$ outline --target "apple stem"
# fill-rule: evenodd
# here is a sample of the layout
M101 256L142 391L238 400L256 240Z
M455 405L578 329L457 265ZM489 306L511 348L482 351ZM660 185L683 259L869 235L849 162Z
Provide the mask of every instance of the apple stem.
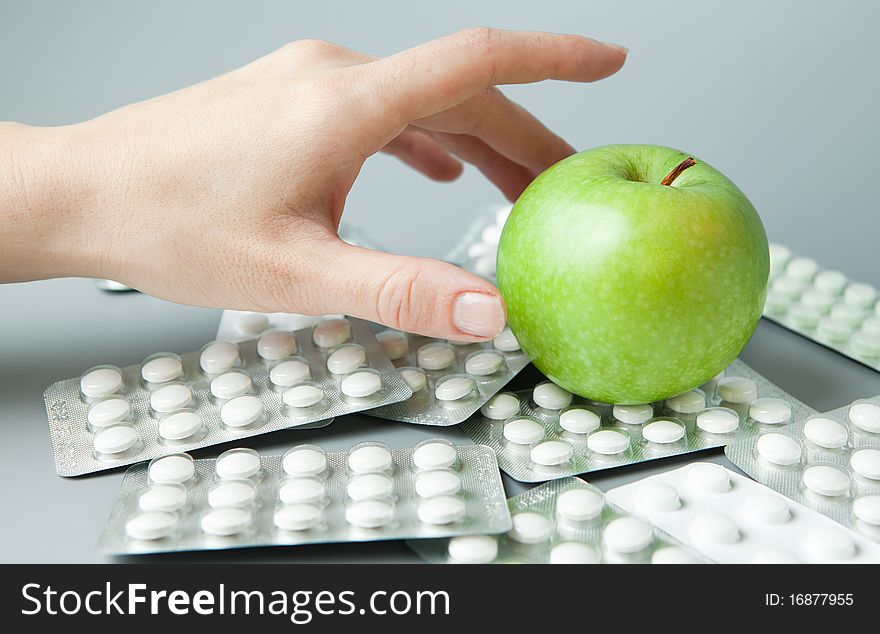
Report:
M660 182L661 185L670 186L680 174L689 168L697 164L696 160L692 156L685 159L669 172Z

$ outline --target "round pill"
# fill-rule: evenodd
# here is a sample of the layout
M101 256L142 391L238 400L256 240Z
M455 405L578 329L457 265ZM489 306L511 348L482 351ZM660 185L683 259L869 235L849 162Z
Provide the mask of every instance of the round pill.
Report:
M381 498L390 496L393 491L393 479L382 473L369 473L355 476L348 482L346 490L349 498L355 501L376 498Z
M850 466L855 473L865 478L873 480L880 480L880 450L876 449L861 449L854 452L850 459Z
M819 495L831 497L844 495L849 491L850 483L850 479L848 475L839 469L826 465L815 465L806 468L803 473L802 480L805 487L809 490Z
M257 342L257 352L260 357L265 360L278 360L296 353L297 349L296 339L291 332L283 330L270 330L261 334Z
M492 420L503 420L516 415L519 411L519 401L515 395L508 393L501 393L492 397L482 406L480 411L483 416Z
M215 377L210 384L210 389L213 396L218 399L226 400L247 394L252 388L252 381L249 375L242 372L228 372Z
M786 423L791 419L792 415L791 405L787 402L781 399L775 398L760 398L752 401L749 407L749 414L750 418L761 424L773 425Z
M539 423L533 420L522 418L518 418L509 421L503 425L503 437L510 442L521 445L529 445L542 439L545 435L544 427Z
M416 492L419 497L432 497L442 495L454 495L460 491L462 484L461 479L456 473L445 470L424 471L416 477L415 486Z
M179 485L169 484L159 484L150 487L139 496L138 501L139 508L143 511L153 511L174 512L184 507L187 502L187 494L185 489Z
M775 525L787 523L791 517L790 508L788 503L782 496L769 494L756 494L752 495L745 500L745 515L753 522L759 524L770 524Z
M690 490L698 492L715 494L719 493L723 493L730 490L730 483L729 472L723 467L717 464L711 463L694 463L689 467L687 477L687 485Z
M327 368L331 373L339 375L343 374L347 374L366 364L366 351L360 346L355 344L340 348L333 352L327 359Z
M852 508L854 514L857 519L873 526L880 526L880 495L876 494L871 494L858 497L854 500Z
M718 394L723 401L736 404L747 403L757 398L757 385L753 380L743 377L724 377L718 383Z
M821 315L829 314L830 309L837 300L832 294L820 290L812 289L802 294L800 301L802 306L815 310ZM814 322L813 326L817 325Z
M420 521L426 524L435 525L445 525L461 520L465 515L466 509L465 502L460 498L453 496L438 496L425 499L419 504L417 514Z
M448 344L440 343L431 343L420 347L417 353L417 362L418 366L426 370L433 371L443 370L453 365L455 358L454 350Z
M249 450L234 449L223 453L218 458L215 464L215 471L217 476L222 479L242 479L252 477L261 471L261 461L259 456L255 451Z
M138 442L139 438L137 430L133 427L128 425L115 425L100 429L93 437L93 444L95 452L99 454L116 454L121 453L135 446Z
M192 391L187 385L180 383L175 383L162 386L150 393L150 406L156 412L162 413L174 411L187 406L192 402Z
M680 496L676 488L666 483L655 481L648 481L640 484L636 492L636 505L638 509L645 511L655 511L670 512L678 510L681 506Z
M857 306L850 304L842 303L838 303L831 308L830 317L846 324L851 328L858 326L865 319L865 310Z
M760 457L773 464L783 466L793 465L799 462L801 457L801 446L797 441L790 437L782 434L774 433L769 433L759 437L756 446L757 451Z
M309 476L321 474L327 469L327 462L326 453L318 447L310 446L306 445L293 448L285 453L282 459L282 467L284 472L290 476Z
M162 383L177 379L183 375L183 368L181 360L177 356L164 355L158 356L144 363L141 370L142 378L149 383Z
M827 270L818 273L815 278L814 285L816 289L835 295L839 295L843 290L847 282L845 275L839 271Z
M468 376L455 375L446 377L437 382L435 389L435 396L438 401L452 401L459 400L474 392L476 385L473 379Z
M341 344L350 339L351 335L351 324L346 318L332 318L320 322L314 326L312 334L314 343L318 346L324 348L330 348Z
M565 463L571 459L574 452L574 448L570 443L559 440L548 440L537 444L531 448L529 455L530 460L537 465L546 466L557 466Z
M189 438L198 432L202 427L202 422L198 413L189 411L182 411L169 414L161 419L158 424L158 432L160 437L167 440L181 440Z
M427 385L427 378L424 372L418 368L404 368L399 370L401 376L412 392L417 393L424 389Z
M153 482L158 483L168 483L179 484L190 480L195 474L195 466L191 457L187 454L175 454L152 460L150 464L148 470L149 479Z
M264 314L252 312L237 313L235 322L237 331L244 336L249 337L255 337L264 331L269 327L269 318Z
M248 480L229 480L231 481L221 483L212 488L208 494L208 504L213 508L218 508L232 506L244 506L252 504L256 498L256 488Z
M735 521L729 516L722 513L713 512L701 514L694 518L691 528L691 533L696 540L706 543L725 544L732 544L738 542L740 538L740 531Z
M449 443L438 441L427 441L416 447L412 455L413 464L419 469L428 470L444 468L453 466L457 460L457 451L455 447Z
M307 408L315 405L321 402L324 398L324 390L317 386L308 384L304 384L287 389L282 395L282 400L285 405L296 408Z
M391 451L387 447L379 445L365 445L357 448L350 452L348 456L348 465L351 470L356 473L369 473L390 470L393 464L393 456Z
M833 317L825 317L819 321L817 328L817 335L820 339L831 342L841 342L849 338L852 332L852 326L848 323L840 319Z
M478 258L474 264L474 269L477 274L484 277L494 276L496 272L496 267L497 257L495 253L491 253L491 254Z
M851 423L862 430L871 433L880 433L880 406L872 403L863 402L859 403L857 402L850 406L848 413L848 417Z
M243 395L224 402L220 409L220 416L221 420L226 426L236 428L245 427L258 421L264 415L264 406L262 400L258 397L254 395Z
M772 282L770 290L775 294L785 298L790 302L798 299L807 286L807 282L787 276L782 276L777 278Z
M481 234L481 238L482 242L491 245L496 245L499 243L501 234L502 227L496 224L490 224L484 228Z
M587 445L590 450L596 453L604 455L611 455L621 453L628 449L630 442L628 437L618 431L603 429L590 434L587 439Z
M285 504L276 510L273 516L273 522L278 529L290 531L299 531L311 529L320 524L323 516L323 509L317 506L310 504Z
M769 252L771 267L784 267L791 258L792 255L790 250L783 245L776 243L770 243L769 248Z
M611 550L618 553L627 554L637 553L647 548L653 542L653 529L651 525L637 517L626 516L614 519L605 527L604 536L604 544Z
M540 407L552 410L560 410L570 405L572 398L572 394L551 382L550 381L537 384L533 390L532 397L533 401Z
M862 324L861 328L861 332L873 336L880 336L880 316L875 315L867 318ZM880 307L880 302L876 305Z
M788 262L785 271L786 275L794 279L810 281L814 278L818 270L818 265L816 261L812 259L804 257L795 257Z
M837 449L845 446L848 440L848 432L845 426L838 422L828 418L819 416L808 419L805 423L803 429L803 433L806 438L815 445L829 449Z
M562 429L573 434L586 434L599 428L600 424L600 419L597 414L589 410L582 408L572 408L561 412L559 419L559 424Z
M491 351L483 351L472 354L466 359L465 366L465 372L474 376L487 376L498 372L501 368L504 362L503 356L498 353Z
M289 387L311 379L311 373L309 365L305 360L297 359L293 359L280 362L272 367L269 373L270 381L275 385L281 387Z
M614 405L612 412L614 418L623 423L631 425L639 425L644 423L653 416L653 407L649 404L640 404L638 405Z
M676 546L667 546L657 549L652 555L651 560L651 564L669 565L683 565L698 564L702 563L695 555L684 549Z
M853 283L846 287L843 297L845 303L853 305L863 309L871 308L877 300L877 291L872 285L861 283Z
M387 357L392 361L404 358L409 352L409 346L407 334L394 330L385 330L376 334L375 336Z
M503 352L512 352L519 351L521 348L517 339L509 327L505 327L499 335L492 341L495 348Z
M564 519L573 522L582 522L594 519L600 515L604 506L604 500L602 495L590 489L574 488L565 491L558 495L556 501L556 513Z
M695 390L691 390L670 398L665 401L666 406L672 411L683 414L694 414L706 408L706 400L705 396L702 392Z
M93 403L89 408L87 418L90 425L95 428L106 427L124 420L131 414L131 407L129 402L125 397L109 397Z
M377 373L364 370L360 370L345 377L340 384L340 389L343 394L352 398L366 398L376 394L381 390L382 386L381 376Z
M790 299L784 293L783 294L772 288L767 293L764 310L768 315L782 315L786 313L789 307Z
M717 434L725 434L735 431L739 425L739 415L734 411L727 408L711 408L697 415L695 422L698 428L708 433Z
M117 368L109 367L101 367L90 370L83 375L80 381L80 389L83 395L89 398L98 398L110 395L120 391L123 385L123 378L121 373Z
M880 335L861 331L854 334L850 340L850 348L852 352L863 357L868 357L873 358L880 357Z
M305 503L309 503L313 504L318 503L325 497L326 489L324 481L316 478L300 478L285 482L279 490L279 499L283 504Z
M390 503L383 500L365 500L351 504L346 510L345 516L348 523L354 526L367 529L378 528L391 522L394 517L394 506Z
M597 549L590 545L582 542L560 542L549 551L549 564L596 564L600 562L601 558L600 554Z
M801 563L796 555L784 549L776 548L762 548L755 552L750 562L753 564L767 564L776 565L797 564Z
M788 314L790 321L798 328L809 330L815 328L822 317L822 313L816 308L802 303L792 307Z
M466 535L453 537L448 544L448 554L451 559L462 564L488 564L495 560L498 554L498 546L496 537L489 535Z
M809 531L805 539L805 547L812 555L822 560L844 560L851 559L856 553L856 545L852 537L845 530L836 528L816 528Z
M161 539L171 535L178 521L176 516L171 513L157 511L141 512L126 522L126 534L131 538L137 540L151 541Z
M241 533L249 527L251 520L251 513L246 509L238 507L224 507L210 511L201 518L200 525L203 532L209 535L222 537L234 535Z
M645 425L642 429L642 435L645 440L658 444L669 444L674 443L684 438L686 430L683 425L671 420L657 420Z
M549 539L553 533L553 523L546 517L538 513L527 511L512 514L512 528L507 534L509 538L519 543L526 544L537 544L545 541Z
M214 341L203 348L200 357L200 365L203 371L208 374L220 374L227 371L236 365L239 360L239 350L236 344L226 341Z

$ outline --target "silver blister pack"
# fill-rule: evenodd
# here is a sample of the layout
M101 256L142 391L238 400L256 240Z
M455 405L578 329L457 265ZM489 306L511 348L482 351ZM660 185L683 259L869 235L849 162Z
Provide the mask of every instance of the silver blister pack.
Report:
M90 368L81 377L52 384L44 394L58 475L74 476L113 468L169 454L237 440L282 429L324 426L337 416L407 399L412 394L365 322L355 319L336 318L323 320L311 328L297 331L267 330L257 339L237 344L218 340L188 354L160 353L149 356L143 363L122 368L107 365Z
M506 221L512 210L512 204L489 205L477 212L474 220L465 232L452 248L446 253L443 259L456 264L467 270L490 280L494 280L496 273L497 252L501 234Z
M787 497L875 540L880 542L880 395L869 399L860 400L827 413L800 417L794 424L772 432L768 430L727 447L725 452L732 462L756 480Z
M880 370L880 305L877 288L869 284L854 282L838 271L824 269L813 259L793 255L790 250L780 244L770 244L771 279L764 311L764 316L803 336L876 370Z
M131 554L305 544L430 538L504 532L512 526L495 457L489 448L473 445L456 447L443 439L430 439L412 448L393 450L381 443L365 442L354 446L347 452L326 453L315 445L298 445L281 456L261 456L251 449L231 449L215 459L193 460L186 454L167 456L132 467L125 473L121 491L98 546L103 553Z
M703 386L661 402L641 405L613 406L577 397L548 381L539 384L531 391L498 394L460 428L475 442L492 447L497 452L500 468L516 480L523 482L539 482L723 446L755 434L765 428L779 428L815 411L779 388L740 360L735 360L724 373Z
M815 563L880 563L880 545L837 524L823 515L791 501L761 484L729 470L718 464L696 462L683 467L645 478L608 491L607 498L614 504L642 518L690 546L705 557L719 563L745 564L750 563L780 564Z
M476 535L445 539L409 541L407 545L426 561L433 563L461 563L465 564L512 563L592 564L603 563L707 563L703 558L642 519L630 515L610 503L599 489L577 478L566 478L545 483L507 501L512 520L512 529L503 535Z
M395 330L381 330L375 334L385 352L395 365L414 394L409 399L370 410L365 414L385 419L422 425L447 426L459 424L477 411L523 369L530 363L508 327L495 340L482 343L462 343L403 333Z

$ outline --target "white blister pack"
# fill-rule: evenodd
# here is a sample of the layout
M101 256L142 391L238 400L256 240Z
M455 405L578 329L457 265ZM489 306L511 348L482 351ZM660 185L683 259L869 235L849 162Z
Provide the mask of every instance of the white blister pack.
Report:
M727 447L725 452L732 462L755 479L776 491L876 541L880 541L880 395L866 400L859 400L830 412L801 418L794 424L772 433L768 431Z
M185 354L159 353L147 357L143 363L121 369L107 364L89 369L81 377L57 382L45 390L45 400L58 475L75 476L287 428L324 426L337 416L407 399L413 394L384 352L366 322L357 319L335 318L322 320L308 330L267 330L256 339L240 343L218 340L206 344L201 350Z
M740 360L735 360L724 373L703 386L661 402L640 405L614 406L576 397L547 380L530 391L498 394L461 427L475 442L492 447L496 451L501 469L520 482L539 482L722 446L757 433L760 429L781 427L815 411L770 382Z
M837 524L823 515L789 500L765 486L714 463L698 462L613 489L606 494L612 503L645 519L680 541L684 542L704 556L719 563L759 563L782 564L807 563L880 563L880 545Z
M461 536L448 539L408 541L408 546L428 562L473 564L506 563L595 564L602 563L672 563L683 564L706 563L700 556L642 519L630 515L609 503L604 494L597 488L577 478L567 478L546 483L508 500L513 527L506 534Z
M100 551L113 554L136 554L265 546L428 538L505 532L512 526L495 457L489 448L473 445L456 447L444 439L429 439L412 448L393 450L381 443L363 442L344 452L327 453L316 445L298 445L279 456L261 456L251 449L239 448L224 452L218 458L193 460L187 453L165 456L130 468L124 476L122 488L99 544Z
M817 262L809 258L794 256L788 248L778 244L770 244L771 279L764 311L764 316L810 339L877 370L880 370L880 303L877 290L873 285L851 281L841 272L821 268Z
M485 278L494 279L496 274L497 251L503 228L512 210L512 204L501 204L488 206L477 212L475 219L459 240L443 258Z

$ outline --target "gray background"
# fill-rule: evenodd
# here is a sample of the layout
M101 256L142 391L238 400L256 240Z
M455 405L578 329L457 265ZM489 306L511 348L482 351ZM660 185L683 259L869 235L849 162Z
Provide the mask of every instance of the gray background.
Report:
M880 57L880 4L869 2L593 2L346 2L170 2L13 2L1 0L0 11L0 119L46 125L75 122L127 103L197 82L252 60L289 40L316 36L375 54L385 54L470 25L576 32L627 45L632 51L620 75L592 86L552 83L506 90L579 148L617 142L656 143L680 147L714 164L740 185L760 211L771 238L864 281L880 284L876 265L876 180L880 101L876 65ZM94 546L121 482L121 471L71 480L55 476L41 395L46 385L101 362L129 365L158 350L190 351L212 338L220 312L181 306L138 295L112 295L97 291L90 280L67 279L0 287L0 562L101 562ZM471 169L455 185L432 184L385 156L369 160L349 199L345 218L392 251L439 256L453 243L480 204L498 201L500 196ZM827 409L880 392L880 375L768 323L762 323L742 358L814 408ZM319 442L330 450L343 450L360 439L379 438L394 446L409 446L435 431L352 416L316 432L279 432L249 444L275 452L300 441ZM201 560L408 561L414 557L399 543L260 550L176 557ZM680 460L593 475L589 479L604 489L677 464ZM463 434L449 429L443 434L462 442ZM199 456L215 456L222 447L198 452ZM506 479L510 494L523 488ZM707 458L725 461L716 451Z

